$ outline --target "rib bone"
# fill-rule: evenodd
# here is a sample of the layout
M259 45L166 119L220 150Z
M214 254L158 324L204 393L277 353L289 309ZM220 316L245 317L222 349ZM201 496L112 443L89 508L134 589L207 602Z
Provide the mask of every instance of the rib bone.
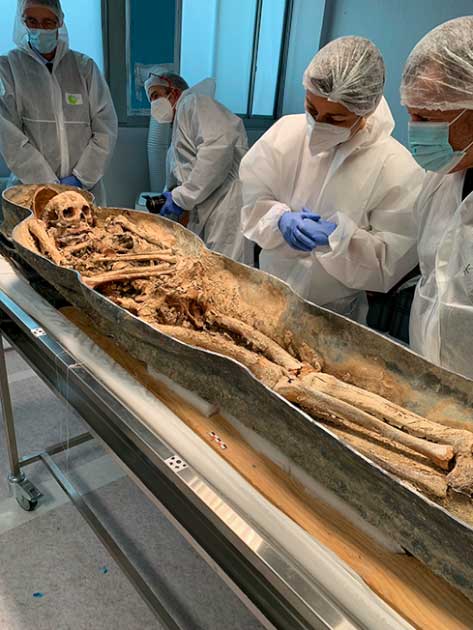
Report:
M132 262L147 261L158 260L175 264L177 260L176 256L172 254L172 250L164 250L159 253L152 253L154 252L139 254L128 254L106 257L95 258L93 262L102 263L118 262L121 261Z

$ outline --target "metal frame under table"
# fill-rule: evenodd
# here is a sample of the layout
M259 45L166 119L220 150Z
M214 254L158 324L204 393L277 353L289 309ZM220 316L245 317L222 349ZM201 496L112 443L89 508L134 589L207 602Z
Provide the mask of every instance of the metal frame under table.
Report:
M139 485L208 563L230 586L264 626L295 630L311 628L355 628L359 625L339 603L300 568L285 550L278 547L232 508L209 484L153 433L82 365L78 365L75 359L65 349L6 294L0 291L0 390L10 471L8 480L13 493L22 509L35 509L42 495L26 476L24 470L31 463L41 461L66 493L164 627L174 629L180 628L172 612L168 610L141 576L107 530L54 461L52 455L95 438L118 458L131 478ZM52 391L74 409L89 427L90 432L24 457L19 457L6 365L3 338L7 339Z

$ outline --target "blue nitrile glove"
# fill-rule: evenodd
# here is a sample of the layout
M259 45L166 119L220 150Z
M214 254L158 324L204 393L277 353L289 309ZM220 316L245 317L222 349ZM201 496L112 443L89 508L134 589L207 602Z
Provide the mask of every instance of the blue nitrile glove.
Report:
M306 252L310 252L314 247L311 240L302 233L301 228L305 221L309 223L314 223L315 226L320 219L320 215L304 210L300 212L293 212L289 211L284 213L280 218L278 224L279 229L288 245L294 249Z
M160 211L160 215L164 217L173 218L179 218L184 214L184 210L173 201L172 194L169 192L164 192L162 196L166 197L166 201L164 205Z
M73 175L70 175L70 176L60 179L60 184L82 188L83 188L83 184Z
M337 224L321 219L316 222L308 219L304 219L300 228L300 232L303 236L311 241L312 245L311 249L323 246L329 246L329 236L334 232L337 227Z

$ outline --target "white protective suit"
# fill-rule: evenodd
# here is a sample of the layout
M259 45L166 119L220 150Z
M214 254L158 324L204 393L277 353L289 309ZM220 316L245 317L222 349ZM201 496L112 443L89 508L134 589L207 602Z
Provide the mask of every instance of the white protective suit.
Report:
M410 318L410 343L414 350L436 364L473 379L473 192L462 201L466 169L445 175L430 171L427 175L415 211L418 227L418 250L422 276L417 287ZM414 47L405 65L401 87L401 103L410 108L462 113L464 109L473 110L473 16L465 16L445 22L431 31ZM463 149L472 141L471 134L463 139Z
M242 120L209 95L209 87L215 88L213 81L207 80L183 93L177 105L168 160L168 175L167 188L171 189L174 202L191 213L189 229L202 238L208 248L241 262L251 264L249 249L240 231L240 218L242 203L241 186L238 175L240 163L248 148L247 136Z
M115 146L118 130L117 118L107 83L93 60L82 54L70 50L63 28L55 57L52 75L29 44L26 29L16 20L15 41L19 47L0 58L0 150L11 172L10 184L58 183L60 178L74 175L94 194L98 205L105 205L105 193L102 178Z
M261 245L260 267L284 280L303 298L362 322L366 319L367 309L365 290L386 292L415 267L417 261L415 225L412 211L424 174L404 147L390 136L395 124L384 97L376 110L367 120L366 126L348 141L325 153L312 155L309 149L306 115L293 115L282 118L256 143L243 160L240 171L243 187L244 207L242 213L242 225L245 236ZM288 210L299 211L304 207L339 226L329 237L330 246L307 253L292 249L285 241L278 227L280 216Z
M418 223L418 249L422 277L418 284L411 313L410 328L410 343L414 350L436 364L473 379L473 193L461 202L463 185L466 171L445 175L429 173L416 205L416 216Z

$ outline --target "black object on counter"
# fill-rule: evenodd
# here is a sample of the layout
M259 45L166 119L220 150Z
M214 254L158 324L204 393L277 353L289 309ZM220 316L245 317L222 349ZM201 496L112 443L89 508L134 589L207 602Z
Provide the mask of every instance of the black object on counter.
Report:
M163 195L154 196L146 195L143 197L146 201L146 207L149 212L155 214L159 214L162 208L166 202L166 197Z

